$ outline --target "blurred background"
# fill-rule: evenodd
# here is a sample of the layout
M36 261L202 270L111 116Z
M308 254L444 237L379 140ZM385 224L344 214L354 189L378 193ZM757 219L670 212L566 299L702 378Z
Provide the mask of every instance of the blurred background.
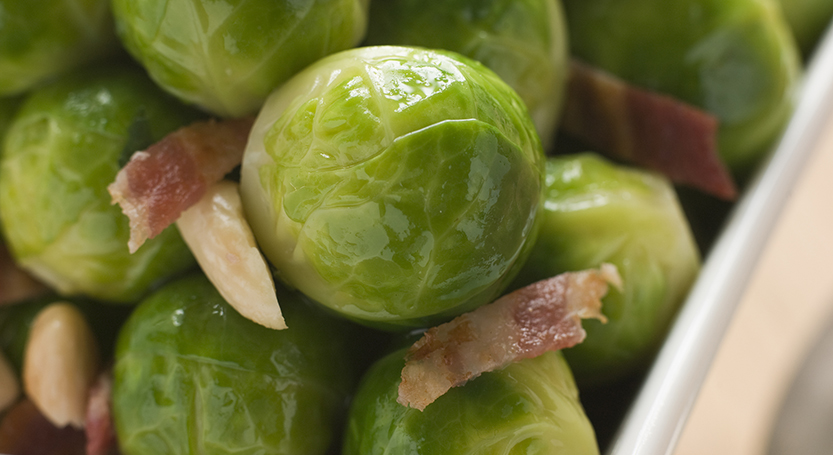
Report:
M819 344L830 329L833 316L833 179L833 115L796 185L762 256L694 406L674 455L715 454L746 455L800 453L833 454L833 379L820 388L807 380L833 368L833 355L827 355ZM812 374L796 379L805 364ZM792 422L797 429L784 430ZM814 431L815 426L827 431Z

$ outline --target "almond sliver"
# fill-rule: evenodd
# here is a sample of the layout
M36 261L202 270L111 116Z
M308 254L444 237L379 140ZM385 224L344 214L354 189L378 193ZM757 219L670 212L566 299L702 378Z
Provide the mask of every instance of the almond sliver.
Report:
M99 368L99 352L96 340L85 318L75 306L64 302L52 304L40 311L33 322L31 331L26 346L23 368L23 383L27 396L32 400L43 415L59 429L69 425L78 428L84 428L89 389L94 380Z
M244 216L237 184L229 181L221 181L211 186L199 202L182 213L177 222L179 230L204 272L227 302L243 316L263 326L278 330L287 328L277 298L274 282L266 262L256 245L253 234Z

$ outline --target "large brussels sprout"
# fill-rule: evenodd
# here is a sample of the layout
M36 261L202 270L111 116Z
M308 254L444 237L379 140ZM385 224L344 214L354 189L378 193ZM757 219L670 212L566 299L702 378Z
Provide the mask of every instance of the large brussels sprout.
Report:
M0 96L23 92L55 76L117 49L119 44L113 32L109 0L0 0L0 70Z
M718 144L720 156L736 174L745 174L768 149L790 117L799 66L798 52L778 9L772 2L757 0L682 0L671 2L664 0L565 0L564 5L569 29L571 50L574 55L639 86L671 95L714 114L719 121Z
M128 220L112 202L106 186L115 180L121 158L141 149L193 118L193 114L162 93L136 68L93 68L72 75L34 92L21 107L7 133L0 169L0 213L8 245L19 265L63 294L85 294L108 301L126 302L138 300L155 282L193 265L193 258L176 230L172 227L131 255L126 247L129 236Z
M544 159L540 143L522 101L504 82L482 65L453 53L394 47L372 47L348 51L326 58L298 75L270 97L255 123L243 160L240 185L244 206L257 240L283 280L323 304L351 318L382 326L422 326L493 300L509 284L531 247L542 199Z
M465 454L492 455L515 454L538 455L587 455L599 453L593 430L578 399L578 393L569 368L560 353L552 352L516 363L498 371L486 373L460 387L452 389L422 411L405 407L396 402L405 350L392 353L378 361L366 374L351 406L343 451L343 455L442 455Z
M779 0L785 17L802 51L805 55L809 54L826 28L830 27L833 16L833 1L827 0Z
M197 275L170 284L142 302L123 328L117 344L114 371L113 406L115 423L122 453L126 455L217 454L261 453L291 455L315 455L324 453L340 432L340 420L346 411L346 399L357 379L347 347L350 341L350 329L341 322L316 313L299 295L279 289L279 297L289 328L281 331L267 329L244 318L228 305L205 277Z
M261 105L269 93L301 69L326 55L355 46L363 38L366 28L367 0L112 0L118 33L130 53L139 60L158 84L181 99L198 105L219 115L236 116L253 112Z
M520 286L564 272L597 267L604 262L616 264L624 282L623 291L611 288L603 301L602 310L609 320L606 324L593 320L584 320L583 325L588 334L586 341L564 352L580 384L611 382L640 366L659 344L673 315L696 277L700 264L698 251L673 189L667 180L647 172L613 165L591 153L572 157L550 158L547 163L545 213L542 227L534 249L516 284Z
M556 0L452 0L428 2L417 0L385 0L371 3L367 42L371 44L413 45L454 51L479 61L494 71L518 93L529 109L543 143L547 144L552 140L561 107L567 72L567 34L560 2Z

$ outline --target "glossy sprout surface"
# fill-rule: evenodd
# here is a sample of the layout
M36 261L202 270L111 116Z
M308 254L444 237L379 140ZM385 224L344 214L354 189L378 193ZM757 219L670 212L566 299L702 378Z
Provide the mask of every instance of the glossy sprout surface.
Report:
M543 184L543 152L530 119L518 96L486 67L456 54L398 47L372 47L348 51L329 57L304 71L269 98L255 125L243 160L241 190L244 206L257 240L283 280L333 310L359 321L389 328L424 326L493 300L504 289L526 257L537 227Z
M603 299L603 310L609 321L605 324L593 319L582 321L588 336L583 343L564 351L580 385L609 383L641 367L661 341L673 316L697 275L700 266L699 253L672 186L667 180L650 172L616 165L590 153L568 157L549 158L547 164L545 209L541 231L530 258L515 283L517 287L566 272L596 267L605 262L616 265L624 281L623 291L611 288Z
M130 53L144 66L159 85L183 100L200 106L220 116L237 116L254 113L273 90L300 70L324 56L357 45L366 32L367 0L113 0L113 9L119 35Z
M127 250L128 220L112 202L106 186L113 182L122 160L193 119L194 115L159 90L137 69L131 68L93 68L76 73L33 93L20 108L7 133L0 169L0 210L5 238L18 264L64 295L84 294L108 301L123 302L137 301L154 283L194 265L194 260L175 228L168 229L131 255Z
M355 383L355 372L347 346L351 340L349 329L342 323L312 310L302 296L279 289L279 297L289 328L279 331L268 329L243 318L228 305L205 277L197 275L170 284L141 303L122 330L117 344L114 371L113 410L122 453L126 455L157 455L265 453L287 455L322 455L341 431L340 423L346 408L346 400Z
M0 88L0 96L19 94L69 70L80 66L96 58L114 52L118 47L118 41L114 35L109 0L0 0Z
M377 45L410 45L454 51L480 62L491 69L519 94L528 108L545 147L553 140L562 103L568 68L567 32L560 0L452 0L429 2L417 0L386 0L371 3L367 43Z
M367 372L352 403L345 438L343 455L450 455L463 454L496 455L518 454L533 455L590 455L599 453L593 430L583 411L570 370L560 353L552 352L516 363L498 371L486 373L460 387L452 389L421 412L398 404L396 400L405 351L400 350L381 359Z
M759 161L781 132L792 112L794 91L797 85L799 62L797 49L774 2L755 0L686 0L671 2L663 0L565 0L564 5L570 33L570 47L573 55L614 74L637 86L667 94L714 114L719 120L718 146L721 157L735 173L743 174Z

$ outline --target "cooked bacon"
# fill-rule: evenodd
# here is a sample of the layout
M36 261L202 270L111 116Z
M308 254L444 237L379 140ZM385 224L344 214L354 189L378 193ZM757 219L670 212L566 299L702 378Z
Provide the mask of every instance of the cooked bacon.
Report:
M85 455L85 440L83 431L68 426L64 428L58 428L53 425L40 413L35 405L29 399L24 399L16 404L5 416L0 424L0 453L18 455Z
M571 347L583 341L586 335L581 325L581 318L594 318L607 321L601 312L601 299L607 292L609 283L621 288L621 280L614 265L604 264L600 269L566 273L533 284L513 292L487 305L427 331L408 351L397 400L400 404L421 410L452 387L460 386L483 373L501 368L513 362L535 357L549 351Z
M571 64L571 70L562 128L567 132L599 148L601 152L663 173L676 183L690 186L723 199L732 200L737 197L737 190L730 174L718 154L716 137L718 122L714 116L673 98L634 87L611 75L574 60Z
M0 305L17 302L47 294L49 290L46 286L37 281L17 267L13 259L4 244L0 241Z
M117 454L118 450L111 409L112 381L112 373L110 369L106 369L98 377L90 390L86 418L85 430L86 434L86 455L112 455Z
M108 188L114 203L119 203L130 220L130 239L128 245L131 252L135 252L147 239L155 237L176 220L184 210L196 203L202 196L209 185L218 181L240 163L253 122L252 117L234 120L198 122L175 131L144 151L136 152Z

